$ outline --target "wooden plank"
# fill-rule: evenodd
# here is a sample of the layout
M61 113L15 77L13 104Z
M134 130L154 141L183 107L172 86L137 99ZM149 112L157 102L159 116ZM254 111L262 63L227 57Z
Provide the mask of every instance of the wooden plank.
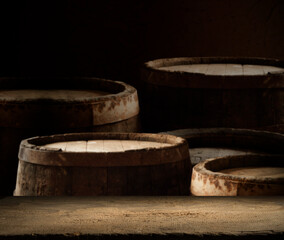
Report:
M244 75L264 75L264 70L262 65L243 65L243 69Z
M82 167L77 167L79 168L73 169L72 182L72 195L75 196L92 196L105 195L107 192L107 168Z
M215 75L224 76L226 72L226 64L209 64L206 72L207 75Z
M141 166L139 167L128 167L127 170L127 183L128 181L127 187L127 191L133 195L152 195L152 185L153 185L151 177L151 166Z
M187 65L178 65L163 67L159 68L160 70L175 71L187 72L194 73L200 73L205 74L207 70L208 66L208 64L189 64Z
M243 75L243 68L241 64L226 64L226 68L225 75L228 76Z
M226 76L235 75L243 75L244 73L247 75L261 75L266 74L270 72L284 71L284 68L277 67L273 66L259 65L251 65L245 64L247 65L235 64L229 64L218 63L214 64L195 64L181 65L177 65L158 68L162 70L173 71L177 71L195 73L199 73L211 75L228 75Z
M139 149L144 149L151 148L155 147L156 144L159 144L157 143L145 141L140 141L139 144Z
M272 73L277 72L282 72L280 71L284 72L284 68L277 67L273 66L268 66L264 65L263 67L264 71L264 74Z
M87 142L85 141L69 141L71 142L67 142L66 148L66 152L86 152L87 150Z
M15 197L5 197L0 200L0 218L1 224L0 239L46 239L50 238L65 239L88 239L92 238L105 239L119 239L123 240L132 239L172 239L176 238L187 239L202 239L202 233L208 239L282 239L284 230L283 224L284 218L283 197L244 197L230 198L226 197L198 198L189 196L159 197L116 197L111 196L107 197L59 197L55 198ZM65 232L73 232L68 234Z
M61 149L62 151L66 151L67 142L55 142L55 143L43 145L42 148L46 148L59 149L57 150Z
M104 140L104 144L103 149L104 147L103 151L106 152L123 152L124 150L124 149L122 145L122 141L120 140Z
M91 140L87 142L87 152L103 152L104 150L104 141L102 140Z
M135 150L139 148L139 141L129 140L125 140L121 141L124 151L129 150Z
M144 141L139 141L138 149L154 148L163 148L161 147L171 146L171 144L165 143L156 142Z
M155 142L149 141L123 140L92 140L90 141L78 141L62 142L58 142L50 144L43 145L42 148L47 148L60 149L63 151L79 151L86 152L84 151L91 152L122 152L128 150L138 149L155 148L159 148L169 146L172 144L166 143Z
M121 152L129 150L133 150L151 148L160 148L165 146L169 146L172 144L155 142L146 141L126 140L91 140L93 141L88 141L87 146L87 152Z
M206 74L207 70L209 65L207 64L192 64L192 67L191 72L193 73L197 73Z
M118 195L131 195L131 193L127 193L128 186L127 177L127 167L109 167L107 170L107 195L113 195L111 196Z

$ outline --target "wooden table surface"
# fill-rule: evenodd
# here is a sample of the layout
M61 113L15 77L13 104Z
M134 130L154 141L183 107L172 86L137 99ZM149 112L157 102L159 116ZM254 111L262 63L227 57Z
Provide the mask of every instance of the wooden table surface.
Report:
M0 239L50 239L62 239L66 238L73 239L140 239L235 239L239 238L250 239L284 239L284 197L238 197L234 198L228 197L142 197L112 197L1 197L0 202Z

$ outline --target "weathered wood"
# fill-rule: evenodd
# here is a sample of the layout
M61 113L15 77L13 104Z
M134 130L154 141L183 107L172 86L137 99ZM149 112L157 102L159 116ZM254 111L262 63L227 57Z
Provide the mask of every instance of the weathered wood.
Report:
M208 64L196 64L192 63L194 64L175 65L163 67L160 67L157 69L162 70L174 72L179 71L179 72L196 73L208 75L231 76L254 75L265 75L269 73L277 72L282 71L282 73L284 69L280 67L269 66L263 65L259 65L237 64L228 64L224 63Z
M198 196L243 196L266 195L284 195L284 155L269 155L254 154L250 155L229 156L225 157L208 159L204 162L197 164L193 169L191 185L191 194Z
M169 135L129 133L79 133L77 134L67 134L32 138L22 141L19 153L19 163L15 196L46 196L69 195L188 195L191 175L191 168L188 150L188 145L184 139ZM141 140L142 144L138 144Z
M276 133L244 129L218 128L205 128L203 129L183 129L165 132L165 134L168 134L187 139L189 147L190 157L192 165L194 165L207 159L212 158L222 157L236 155L243 155L257 153L284 154L284 134Z
M0 161L0 182L1 194L6 195L11 195L15 185L17 166L17 154L19 146L21 140L29 137L72 132L86 132L90 131L97 132L139 132L140 130L138 115L139 111L138 97L136 89L124 83L96 78L40 79L0 78L0 152L1 156Z
M251 58L219 58L183 58L161 59L156 60L145 63L141 73L141 78L144 85L144 90L140 95L142 101L143 123L147 131L161 131L185 128L227 127L256 129L274 125L284 124L284 112L283 108L284 90L284 65L283 61L271 59Z
M98 126L117 122L129 119L138 115L139 109L137 93L136 89L124 83L108 80L93 78L83 79L70 79L66 85L55 84L51 82L51 86L43 86L38 83L33 86L33 82L25 81L25 79L12 79L8 82L7 79L0 79L1 86L0 93L0 126L5 127L11 127L32 128L39 127L44 125L48 128L78 128ZM22 80L26 83L23 87L21 82ZM14 86L17 82L21 86Z
M103 140L99 139L101 140L85 141L79 141L57 142L41 146L42 149L53 149L60 150L64 152L123 152L129 150L135 150L149 148L158 148L166 146L170 146L172 145L167 143L153 142L146 141L130 140Z
M70 240L87 239L104 239L127 240L136 239L165 240L169 239L190 240L208 239L213 240L232 240L242 239L261 240L265 239L282 240L284 232L284 210L283 206L284 196L254 197L215 197L211 198L183 196L151 197L119 197L109 196L107 197L9 197L0 199L0 239L33 239L52 239L61 240L66 239Z

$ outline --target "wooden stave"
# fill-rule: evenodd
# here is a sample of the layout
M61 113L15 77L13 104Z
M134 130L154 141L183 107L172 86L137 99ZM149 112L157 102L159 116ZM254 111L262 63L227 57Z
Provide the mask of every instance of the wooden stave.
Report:
M45 135L73 132L81 132L90 131L94 132L103 131L117 132L115 131L128 132L140 132L141 128L139 116L139 110L138 97L136 89L127 84L120 82L102 79L82 77L66 78L14 78L2 77L0 79L1 89L9 90L18 89L49 89L53 86L57 89L66 89L66 83L69 89L77 89L77 87L99 87L99 89L111 89L116 92L120 102L126 101L130 99L134 108L132 112L121 119L116 118L115 120L94 123L92 116L93 106L94 101L100 102L105 100L112 101L116 100L115 94L108 97L103 96L94 98L90 101L45 101L16 101L0 101L0 152L2 155L0 161L1 166L0 171L0 186L2 190L2 195L11 195L15 186L17 167L17 156L18 150L21 140L32 136ZM49 106L52 110L45 113L41 106ZM76 118L77 122L67 124L67 120ZM61 117L61 121L58 117L50 118L50 114L54 116L58 113ZM89 116L85 115L85 111L89 112ZM72 113L66 117L67 112ZM67 108L65 112L60 110ZM71 111L76 111L75 115ZM21 114L15 114L16 111Z
M139 158L136 164L140 162L138 169L129 161L119 165L114 164L110 165L100 165L88 166L83 163L84 161L88 163L89 161L81 158L81 164L77 165L56 166L49 164L42 165L41 163L35 164L23 157L26 153L25 151L19 152L19 165L17 182L17 186L14 195L28 195L39 196L51 194L54 195L119 195L188 195L191 169L187 148L187 142L183 139L179 139L177 144L161 149L155 149L127 151L124 153L128 159L138 154L145 154L145 160L147 155L152 154L151 158L154 162L149 161L145 164L141 164ZM46 184L53 185L52 178L58 173L66 171L72 176L74 173L81 182L90 182L86 174L78 175L78 172L86 173L89 172L93 177L98 169L103 176L104 180L99 189L105 189L94 193L91 188L82 192L77 184L72 191L63 190L60 192L53 190L44 190ZM116 133L85 133L83 134L64 134L64 137L70 140L77 139L80 135L83 139L94 136L114 138L120 135L127 139L137 136L135 139L145 139L145 136L156 140L158 136L166 141L173 139L178 139L172 136L168 136L149 134L136 134L132 133L128 134ZM42 172L49 172L44 176L50 176L50 178L46 177L42 180L33 181L36 188L27 186L25 176L18 175L22 171L26 171L26 173L35 172L35 168ZM23 141L21 146L30 150L37 148L33 145L28 143L27 141ZM109 187L109 181L114 181L115 177L118 182L118 191L113 187ZM109 156L120 158L123 154L119 153L110 153ZM124 186L128 182L136 182L137 186ZM73 157L75 153L70 152L70 154L65 154L65 157ZM55 135L50 137L59 140L60 135ZM42 155L44 150L38 149L38 153ZM150 187L145 185L151 181ZM68 185L73 181L69 180ZM161 162L164 158L166 162ZM25 188L26 192L21 189ZM172 161L168 160L172 157ZM54 174L50 174L53 170Z

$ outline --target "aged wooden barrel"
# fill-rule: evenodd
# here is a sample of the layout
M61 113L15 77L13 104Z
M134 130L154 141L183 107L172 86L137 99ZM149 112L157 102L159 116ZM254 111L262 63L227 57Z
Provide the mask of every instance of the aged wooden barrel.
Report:
M189 190L191 174L191 166L189 156L187 143L185 139L169 135L129 133L76 133L72 134L55 135L46 137L37 137L28 139L21 142L19 154L19 162L16 187L14 194L16 196L44 196L67 195L185 195L189 194Z
M220 157L258 153L280 154L284 154L284 135L279 133L274 133L270 132L245 129L219 128L204 128L202 129L183 129L165 132L165 134L168 134L187 139L189 147L190 157L192 165L194 165L207 159Z
M6 195L12 195L15 185L18 159L17 154L21 140L32 136L47 135L58 133L78 132L87 131L106 131L135 132L139 131L139 126L138 117L139 109L138 98L136 89L131 86L121 82L94 78L50 78L46 79L42 78L25 79L15 78L0 78L0 177L0 182L1 194Z
M142 100L141 110L146 128L153 131L161 131L185 128L200 128L219 127L263 129L267 126L280 125L284 123L284 65L283 61L272 59L250 58L204 57L202 58L181 58L159 59L145 63L141 75L145 90L140 96Z
M284 155L269 155L253 154L251 155L246 155L230 156L219 158L215 158L209 159L204 162L198 164L193 168L191 186L191 194L198 196L244 196L267 195L284 195Z

